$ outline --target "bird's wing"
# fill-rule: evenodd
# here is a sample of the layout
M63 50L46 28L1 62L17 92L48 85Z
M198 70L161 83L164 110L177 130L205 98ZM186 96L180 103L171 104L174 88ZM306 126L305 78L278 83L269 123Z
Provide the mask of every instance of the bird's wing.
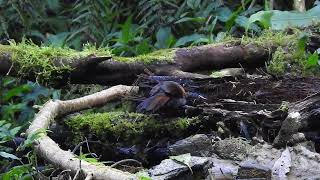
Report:
M153 96L153 98L151 102L146 110L148 111L152 111L154 112L156 111L165 105L170 99L171 98L166 95L158 94L160 95Z
M149 96L154 96L155 95L161 91L161 83L158 84L152 88L149 94L151 95Z
M169 101L170 97L169 97L164 94L157 94L159 95L152 96L146 99L137 106L137 108L138 112L149 111L155 112L156 111L166 104Z

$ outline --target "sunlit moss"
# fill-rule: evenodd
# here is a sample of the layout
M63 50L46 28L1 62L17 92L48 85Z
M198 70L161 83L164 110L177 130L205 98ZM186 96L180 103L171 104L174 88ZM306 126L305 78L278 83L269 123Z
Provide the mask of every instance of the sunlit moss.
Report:
M273 57L271 61L268 64L267 68L268 72L272 72L274 74L280 75L284 74L286 69L285 69L288 62L286 62L288 59L289 58L287 53L284 51L282 47L278 47L276 51L273 53Z
M82 58L86 57L90 55L101 56L110 56L112 55L108 48L97 48L93 45L85 45L82 51L78 51L68 48L61 48L46 46L38 46L33 43L28 41L24 41L20 43L16 43L12 40L9 45L0 45L0 54L6 55L10 55L13 62L17 68L18 72L21 77L34 77L41 83L47 84L52 80L57 80L65 78L62 76L71 71L70 61L78 60ZM151 53L134 57L113 57L113 60L129 63L133 62L137 62L148 63L159 61L160 62L165 61L170 62L174 59L175 49L168 49L164 50L161 50Z
M241 44L245 45L249 44L253 44L265 47L280 46L285 46L296 40L298 36L298 32L296 32L291 34L285 33L287 32L279 31L265 30L258 36L250 37L244 35L241 39Z
M59 62L59 65L56 66L57 60L72 61L73 60L88 56L93 54L97 56L109 56L111 55L108 49L100 48L97 49L93 46L85 46L84 50L80 52L69 48L59 48L44 46L38 46L30 42L24 41L20 43L16 43L11 40L10 45L0 45L0 54L6 55L10 55L13 62L19 71L18 72L21 77L29 76L33 76L40 82L46 84L52 80L58 80L64 78L61 76L72 69L69 65L65 65L62 61Z
M145 64L151 64L149 63L160 62L158 63L165 62L173 62L175 54L176 49L161 49L163 50L158 50L151 53L146 54L137 56L135 57L115 57L113 58L114 60L128 63L135 62L141 62Z
M67 125L71 128L75 136L75 138L79 138L87 134L93 134L98 137L102 140L116 140L114 139L125 141L136 141L140 139L151 138L155 138L163 136L180 137L182 134L190 125L198 120L197 118L178 118L167 120L162 120L154 118L152 115L148 115L137 113L127 113L122 111L120 112L112 112L88 114L84 114L75 116L65 121Z

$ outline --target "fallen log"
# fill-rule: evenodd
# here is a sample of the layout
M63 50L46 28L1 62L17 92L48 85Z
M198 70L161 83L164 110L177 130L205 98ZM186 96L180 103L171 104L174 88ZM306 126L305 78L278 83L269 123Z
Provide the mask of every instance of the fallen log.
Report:
M253 43L241 44L236 41L228 43L176 49L161 50L145 55L130 58L122 57L112 57L110 53L106 50L101 52L97 50L79 52L69 49L57 49L50 47L38 47L34 45L22 44L0 45L0 75L4 75L19 76L32 81L36 80L43 84L49 84L59 86L70 82L80 84L105 84L109 85L116 84L132 84L139 74L144 73L146 68L156 75L166 75L193 78L206 78L210 76L197 74L198 71L219 69L229 67L259 67L264 66L266 61L270 59L274 44L267 44L264 46L257 45Z

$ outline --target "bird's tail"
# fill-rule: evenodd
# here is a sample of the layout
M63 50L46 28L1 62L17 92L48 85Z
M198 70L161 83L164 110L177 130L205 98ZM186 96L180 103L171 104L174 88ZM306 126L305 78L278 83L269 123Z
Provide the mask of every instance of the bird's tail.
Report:
M142 101L137 107L137 112L151 111L154 112L156 111L165 105L170 99L170 97L169 97L164 94L157 94L159 95L152 96Z

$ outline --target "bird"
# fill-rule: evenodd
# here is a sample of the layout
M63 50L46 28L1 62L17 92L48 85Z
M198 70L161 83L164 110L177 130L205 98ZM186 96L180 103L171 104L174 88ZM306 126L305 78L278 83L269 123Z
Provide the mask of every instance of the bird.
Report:
M153 113L157 111L161 108L163 107L176 108L186 105L186 93L184 89L179 83L172 81L161 81L155 86L151 89L150 93L150 97L147 98L140 103L137 107L137 112L153 112Z

